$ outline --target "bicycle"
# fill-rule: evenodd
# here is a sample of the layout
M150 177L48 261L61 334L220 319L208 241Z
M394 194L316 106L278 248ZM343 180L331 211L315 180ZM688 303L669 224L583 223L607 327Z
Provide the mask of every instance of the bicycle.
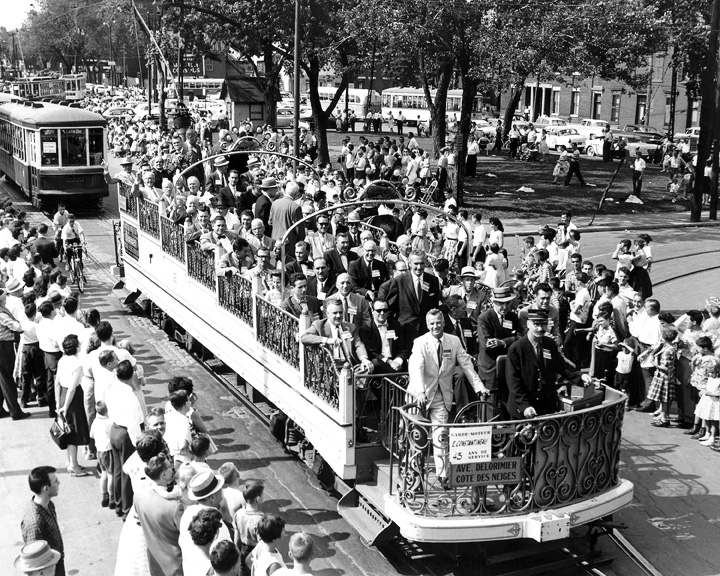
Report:
M86 245L84 244L73 244L66 247L65 251L67 262L69 278L69 283L77 283L77 286L80 293L84 293L84 289L86 281L81 260L77 250L83 251L87 255Z

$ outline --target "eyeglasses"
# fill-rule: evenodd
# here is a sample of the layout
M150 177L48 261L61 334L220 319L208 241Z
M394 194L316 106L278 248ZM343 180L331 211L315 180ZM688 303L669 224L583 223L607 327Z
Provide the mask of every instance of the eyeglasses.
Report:
M388 313L389 311L389 309L374 309L375 312L380 313Z
M317 222L318 226L327 226L330 224L327 222Z

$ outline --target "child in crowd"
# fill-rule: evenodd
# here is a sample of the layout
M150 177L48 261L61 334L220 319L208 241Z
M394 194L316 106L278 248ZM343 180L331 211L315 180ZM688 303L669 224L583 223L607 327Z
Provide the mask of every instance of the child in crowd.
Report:
M212 470L205 460L212 454L212 439L206 434L197 434L192 439L190 445L190 450L193 458L192 459L193 464L197 471L201 471L205 469Z
M569 170L569 165L568 156L567 152L562 152L559 157L553 170L553 178L554 176L553 184L558 184L558 179L564 179Z
M111 445L109 434L112 423L108 418L107 405L102 401L98 401L95 406L96 410L96 415L90 430L90 437L94 439L97 452L98 464L98 469L100 473L100 486L102 495L101 506L105 508L109 506L110 499L109 495L112 491L112 474L109 473L112 467L111 460Z
M714 355L712 340L706 336L701 336L696 341L697 353L692 360L692 371L690 383L694 387L699 390L700 398L695 410L695 426L689 432L705 446L713 446L720 435L718 429L720 418L720 391L711 378L720 377L720 359ZM705 434L700 434L700 422L703 422ZM720 451L720 447L714 445L713 449Z
M654 352L653 356L656 369L646 398L660 405L660 412L651 424L657 427L670 427L669 412L669 407L675 399L676 367L677 348L675 342L678 332L674 326L669 325L662 328L662 337L663 341L658 350Z
M258 543L256 533L256 529L259 522L265 515L260 509L264 491L264 484L259 480L249 480L244 483L243 496L245 503L245 507L238 510L235 515L233 520L234 536L234 540L241 553L242 576L250 576L250 571L246 564L246 559Z
M289 547L288 552L290 557L293 561L293 568L281 568L273 572L274 576L290 576L300 574L311 575L312 573L310 566L311 561L314 556L314 542L310 535L303 532L300 532L292 535L289 541Z
M631 337L625 339L620 345L620 351L616 354L617 362L615 370L615 374L614 387L628 394L631 387L631 380L635 354L633 339ZM629 397L626 404L626 409L629 409Z
M611 314L603 311L598 313L595 328L595 333L593 341L594 350L593 377L598 378L604 378L608 385L614 384L615 364L614 354L618 346L618 339L615 330L611 324Z
M224 479L223 494L229 513L233 519L236 513L246 504L243 496L243 492L240 488L240 478L239 471L233 462L226 462L220 466L218 472Z

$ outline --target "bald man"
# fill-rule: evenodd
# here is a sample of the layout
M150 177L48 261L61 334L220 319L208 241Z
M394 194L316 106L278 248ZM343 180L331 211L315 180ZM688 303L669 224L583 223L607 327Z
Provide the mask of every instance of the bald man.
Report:
M381 260L374 258L378 252L378 247L374 241L368 240L363 243L363 257L350 263L348 273L354 284L354 291L370 300L374 300L375 296L381 285L389 279L389 274L385 263Z

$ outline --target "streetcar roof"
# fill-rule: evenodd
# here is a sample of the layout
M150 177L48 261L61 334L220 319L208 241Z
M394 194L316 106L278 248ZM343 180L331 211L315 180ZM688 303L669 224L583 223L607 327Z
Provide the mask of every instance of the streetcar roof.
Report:
M12 102L0 105L0 114L11 120L29 127L35 126L40 127L58 127L75 126L79 124L106 125L106 121L101 115L84 109L43 102L35 102L30 105Z

